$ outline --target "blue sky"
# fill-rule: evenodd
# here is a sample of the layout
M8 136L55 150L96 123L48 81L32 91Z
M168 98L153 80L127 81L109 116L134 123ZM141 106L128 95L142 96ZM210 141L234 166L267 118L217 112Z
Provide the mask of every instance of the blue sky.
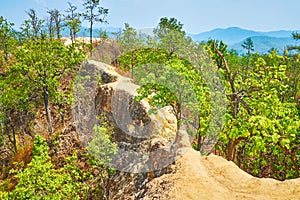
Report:
M109 9L108 21L110 26L115 27L123 27L125 22L136 28L144 28L156 26L161 17L174 17L183 23L186 31L190 33L197 33L210 30L216 28L224 28L233 26L237 26L243 28L260 31L285 30L300 30L300 1L298 0L205 0L207 1L199 0L101 0L101 5ZM57 8L63 11L68 7L67 2L69 1L77 6L81 10L82 0L0 0L0 14L16 24L16 27L19 27L23 20L27 18L25 11L31 8L37 9L40 18L45 18L47 9Z

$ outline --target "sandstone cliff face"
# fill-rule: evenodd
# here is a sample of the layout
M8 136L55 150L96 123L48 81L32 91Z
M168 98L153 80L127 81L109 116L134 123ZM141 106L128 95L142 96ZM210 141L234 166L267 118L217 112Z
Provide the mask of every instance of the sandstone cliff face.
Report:
M177 129L177 121L175 116L172 112L171 107L165 107L157 110L157 112L153 114L149 114L150 105L146 101L136 102L133 97L137 94L136 90L139 86L135 85L130 78L123 77L116 73L113 67L96 61L89 61L80 72L77 78L82 80L76 83L82 87L81 91L77 91L76 95L79 102L77 106L80 111L75 110L77 117L77 123L84 125L81 121L90 122L94 120L92 116L104 112L108 113L111 120L117 128L121 129L126 135L130 135L139 138L146 138L150 139L159 138L166 144L175 140ZM101 80L96 80L95 76L100 76ZM91 118L86 117L91 115ZM89 79L87 81L83 79Z
M93 132L92 127L95 125L101 125L103 119L99 119L99 116L105 116L114 128L112 138L118 145L118 154L112 158L111 166L118 170L123 179L118 181L121 187L114 190L123 190L121 182L125 182L132 181L127 185L134 184L129 190L137 192L147 181L166 173L168 167L173 163L179 148L183 147L184 145L178 145L177 120L170 107L164 107L149 115L150 106L145 99L140 102L135 101L136 90L139 86L135 85L130 78L123 77L118 74L113 67L105 64L94 61L89 61L78 73L76 85L77 90L76 95L77 104L74 108L74 117L77 132L81 141L85 146L93 137ZM185 143L189 146L189 141ZM186 132L181 131L183 135Z
M115 132L114 139L118 143L119 151L118 155L115 157L112 163L114 167L122 171L137 173L142 172L147 172L160 169L168 166L172 161L175 152L172 152L172 148L175 143L177 128L177 120L170 107L165 107L158 110L153 114L149 114L150 107L146 100L142 100L140 103L134 100L138 86L132 83L131 79L123 77L117 74L112 67L93 61L89 61L88 66L91 67L96 67L100 72L102 81L97 90L95 98L95 109L98 116L104 112L117 131ZM160 160L160 165L154 166L155 159L162 159L158 158L163 152L166 160Z

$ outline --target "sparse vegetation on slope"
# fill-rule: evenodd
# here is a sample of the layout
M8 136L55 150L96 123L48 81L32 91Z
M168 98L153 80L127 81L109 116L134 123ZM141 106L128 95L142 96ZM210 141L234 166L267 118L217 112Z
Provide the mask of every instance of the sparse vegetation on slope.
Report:
M98 22L105 23L108 10L100 6L100 0L84 0L85 12L80 15L71 3L66 19L57 9L49 10L50 17L46 24L32 8L28 12L28 19L23 22L20 32L15 31L12 23L0 16L0 179L0 199L95 199L162 198L188 199L209 198L273 198L291 199L299 195L300 157L300 133L299 46L291 46L282 56L275 48L263 55L258 53L254 42L249 38L242 46L247 51L245 57L232 50L222 41L195 42L183 30L183 24L174 18L162 17L151 36L144 36L125 22L125 30L114 34L115 38L109 38L105 32L101 32L102 39L93 39L93 23ZM90 24L90 46L75 39L80 24L85 18ZM72 42L66 45L61 37L62 26L68 26ZM138 154L143 162L125 157L117 152L124 149ZM180 149L189 145L198 151L190 150L180 159L173 162ZM113 64L117 68L91 61L85 64L89 55L95 59ZM155 192L160 190L156 184L164 186L174 185L164 194ZM124 168L114 169L110 165L113 160ZM213 154L226 158L229 162L215 155L200 158L200 154ZM84 124L78 124L78 117L82 117ZM274 180L295 179L280 183ZM299 34L294 33L294 39L299 40ZM131 78L123 78L117 71ZM279 194L271 194L273 187ZM128 107L130 113L121 113ZM117 83L121 85L128 88L117 88ZM256 179L248 174L261 178L273 179ZM115 114L122 120L116 121ZM77 91L81 99L75 97ZM75 117L74 110L80 113ZM109 69L114 75L108 74ZM83 131L86 137L82 139ZM243 170L238 169L233 163Z

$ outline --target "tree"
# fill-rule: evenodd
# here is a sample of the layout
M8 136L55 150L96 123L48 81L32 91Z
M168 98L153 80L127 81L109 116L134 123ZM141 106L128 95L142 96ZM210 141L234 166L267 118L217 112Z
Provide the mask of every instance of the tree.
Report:
M11 150L7 153L15 153L18 151L17 146L18 136L22 135L26 133L30 135L30 130L27 129L28 126L35 113L36 101L35 97L36 91L32 86L29 80L18 70L10 66L3 72L7 75L4 76L0 76L0 128L1 138L4 142L5 148Z
M162 17L164 18L161 18L159 23L157 27L154 29L154 33L158 35L157 36L161 38L162 37L165 35L166 35L173 31L180 32L185 32L181 29L183 29L183 24L176 19L177 18L172 18L168 19L167 17Z
M90 33L90 55L92 55L92 48L93 30L93 24L97 22L103 23L107 23L106 19L105 19L108 13L108 9L104 8L100 6L100 0L84 0L83 6L84 6L85 11L86 12L82 13L83 18L88 21L90 25L89 29Z
M250 58L252 50L253 52L254 50L254 45L252 40L249 36L249 38L247 38L241 46L246 50L246 54L248 59L247 60L247 66L249 66Z
M300 34L296 32L292 33L292 35L293 39L298 40L300 39Z
M94 131L94 135L93 139L89 142L87 148L91 155L95 157L98 160L98 164L103 166L108 167L111 162L111 157L117 153L117 144L112 142L111 143L110 137L108 133L106 128L103 126L99 126L95 125L93 129Z
M124 28L121 33L121 34L117 39L118 42L121 48L121 52L124 53L126 53L143 47L143 40L141 34L137 32L137 30L132 27L127 23L125 23Z
M15 34L14 33L13 28L14 24L9 22L2 16L0 16L0 51L3 51L4 55L4 58L6 62L7 62L9 58L9 54L10 48L12 48L14 46L12 42L14 41L13 39Z
M57 39L60 39L61 35L62 21L63 21L62 16L59 10L55 9L51 9L47 11L50 16L50 21L51 29L53 28L55 30ZM51 37L51 32L50 35Z
M216 63L219 69L220 68L224 68L224 64L222 58L216 51L216 49L221 52L223 55L227 55L228 51L227 49L227 45L222 41L214 40L208 40L206 46L205 44L205 48L211 57ZM216 48L215 47L216 44Z
M300 50L300 46L298 45L289 45L291 46L287 46L287 50L285 54L285 56L287 63L288 70L287 73L289 77L289 84L291 92L291 95L296 103L300 114L300 89L299 91L300 85L299 79L300 75L299 61L300 53L299 55ZM300 39L300 34L296 32L292 33L292 36L295 41L299 41ZM290 55L288 55L288 51L290 51Z
M224 67L220 70L224 70L224 74L226 74L226 81L228 81L230 87L230 93L227 94L228 97L230 97L230 117L234 120L236 120L240 111L241 104L243 104L248 112L252 112L251 111L247 103L243 100L243 96L236 83L236 79L237 73L232 73L230 69L227 61L224 54L221 51L218 47L216 42L213 42L212 44L214 51L219 57L222 61L223 65L219 65ZM234 158L236 145L238 144L240 139L242 139L243 138L238 138L234 140L229 140L228 144L227 145L227 149L226 156L228 160L233 160Z
M296 50L299 52L300 50L300 46L296 45L292 45L294 46L288 46L287 48L289 51ZM292 33L292 36L295 41L296 41L300 40L300 34L296 32Z
M178 19L172 18L169 19L165 17L160 19L160 21L158 25L153 31L153 32L157 38L158 36L159 47L169 51L170 53L171 54L175 52L179 53L180 55L180 51L185 51L183 49L185 45L182 45L191 42L191 39L186 37L186 35L184 31L183 30L183 24L180 22L176 20Z
M159 108L166 106L171 106L174 114L177 118L178 128L185 124L189 132L198 138L197 149L203 151L204 149L214 136L211 134L213 129L219 132L214 128L208 131L212 108L210 103L209 90L202 76L205 66L208 71L214 71L214 66L209 62L203 60L209 60L207 56L203 51L201 45L192 41L185 33L182 29L183 25L174 18L162 18L159 24L154 31L154 37L149 36L144 44L148 44L148 47L127 52L118 58L121 68L128 70L134 68L134 80L140 87L136 101L147 97L148 101L153 108L151 112ZM126 23L124 33L127 29L129 36L136 35ZM131 42L125 42L124 46L128 45L129 50L133 45ZM211 78L212 74L204 74ZM118 38L122 40L122 33ZM131 37L127 37L129 41Z
M38 96L42 97L46 113L46 117L48 125L48 130L51 135L52 131L52 128L50 106L49 103L58 98L59 91L58 88L60 84L60 79L68 72L74 70L74 67L80 63L84 58L84 54L82 49L78 48L74 45L69 46L65 46L61 41L55 40L51 40L43 36L44 37L39 37L33 40L30 40L25 43L17 50L16 57L17 63L13 66L14 70L20 71L24 77L28 78L28 79L32 84L31 88L36 88ZM53 100L49 101L51 97Z
M100 38L104 41L108 39L108 35L106 30L101 30L99 34L100 34Z
M80 14L76 12L77 8L74 4L73 6L69 1L68 3L69 7L67 11L66 9L66 12L69 13L66 17L66 26L68 26L70 30L70 38L71 36L72 43L74 43L76 39L76 35L80 30L81 21L80 20Z
M299 159L294 156L289 156L299 154L299 125L298 116L295 103L283 100L288 91L286 69L283 56L279 56L274 50L270 55L263 57L258 55L254 61L254 65L248 67L246 71L236 67L230 67L235 64L235 60L228 62L224 54L218 48L215 43L215 52L223 59L223 68L218 69L224 78L225 91L228 98L228 106L230 110L226 115L226 121L219 139L216 149L221 151L225 155L227 159L236 162L243 169L251 174L261 177L273 177L282 180L292 177L298 177ZM280 172L283 168L285 172Z
M250 55L253 50L254 52L254 45L252 40L249 36L249 38L247 38L241 46L247 51L246 54L249 55Z
M109 57L106 57L104 52L106 51L107 42L108 38L108 34L107 34L106 30L100 30L99 37L100 35L100 48L102 51L103 52L99 52L101 56L101 62L105 62L103 63L107 62L107 58Z
M209 89L200 73L201 69L192 65L192 63L180 57L174 52L171 56L169 51L163 49L143 48L129 52L119 57L118 60L120 63L121 67L132 66L134 69L134 82L142 87L137 90L138 94L135 98L135 100L139 101L145 98L152 107L151 112L155 113L157 109L166 106L170 106L178 122L177 127L186 126L190 134L198 138L197 149L202 151L204 146L203 143L210 139L207 133L211 112L211 107L209 93ZM207 58L204 54L200 54L201 51L195 50L190 51L191 54L197 54L197 57L204 60L198 61L200 63Z
M28 80L18 71L12 66L16 63L15 54L19 46L17 46L18 42L16 38L16 32L13 31L12 23L6 22L8 21L0 17L1 24L0 33L0 70L0 137L0 141L2 141L3 147L7 150L8 156L12 153L17 153L18 149L18 136L22 136L26 132L29 136L32 132L28 129L29 125L29 122L32 118L34 114L35 100L34 102L35 91L30 85Z
M30 10L26 12L29 17L29 19L24 21L24 22L22 25L21 29L26 38L36 37L43 34L42 28L43 26L44 20L38 18L36 11L33 9L28 9Z
M120 47L121 52L123 55L126 54L126 60L129 61L128 65L125 66L125 68L123 64L123 69L130 70L131 70L131 75L133 78L133 73L135 54L135 50L137 50L143 47L143 40L141 34L138 33L137 30L132 27L127 23L125 23L125 27L119 35L117 35L117 41Z
M54 21L53 17L50 16L50 17L46 19L46 24L48 29L49 37L52 38L54 37Z

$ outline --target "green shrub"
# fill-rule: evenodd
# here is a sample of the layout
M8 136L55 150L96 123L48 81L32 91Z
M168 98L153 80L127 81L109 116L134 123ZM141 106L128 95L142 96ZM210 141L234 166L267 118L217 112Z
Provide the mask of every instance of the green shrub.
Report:
M18 173L14 176L19 179L17 184L14 190L7 195L4 193L0 194L1 199L9 198L10 199L57 199L55 200L64 199L80 199L82 192L83 192L89 189L83 182L77 181L79 172L75 170L75 166L74 162L70 162L64 167L59 169L55 169L50 159L49 152L49 148L44 138L38 135L37 134L34 141L33 152L33 158L26 168L27 169L11 170Z

